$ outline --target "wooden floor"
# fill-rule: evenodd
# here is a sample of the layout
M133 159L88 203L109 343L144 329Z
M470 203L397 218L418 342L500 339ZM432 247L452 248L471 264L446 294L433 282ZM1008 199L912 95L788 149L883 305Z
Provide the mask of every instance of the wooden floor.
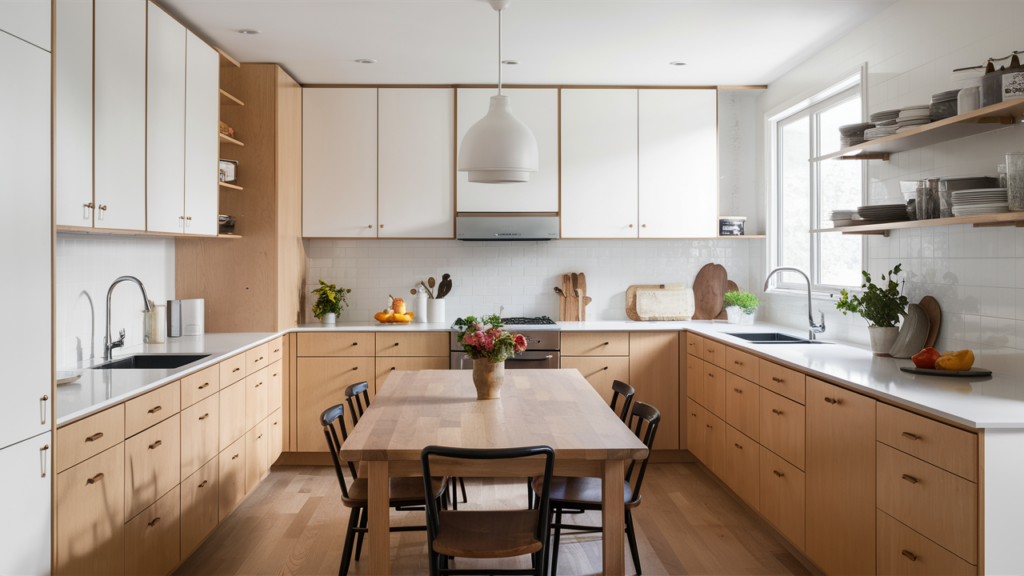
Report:
M644 482L642 504L633 512L644 575L717 574L721 575L746 574L771 575L810 574L800 562L786 550L766 527L695 464L651 464ZM333 467L274 466L268 476L175 573L183 575L335 575L338 571L349 511L341 504L340 491ZM461 509L521 508L526 506L525 482L468 478L467 487L470 503ZM558 574L599 574L601 566L599 534L563 536L558 568ZM425 532L392 533L392 574L427 574ZM392 525L423 524L423 512L392 513ZM597 525L601 520L598 512L576 517L576 523ZM352 564L349 574L367 574L367 556ZM527 558L509 560L497 567L527 566ZM635 574L630 555L626 552L626 574ZM453 567L477 566L466 560L456 560Z

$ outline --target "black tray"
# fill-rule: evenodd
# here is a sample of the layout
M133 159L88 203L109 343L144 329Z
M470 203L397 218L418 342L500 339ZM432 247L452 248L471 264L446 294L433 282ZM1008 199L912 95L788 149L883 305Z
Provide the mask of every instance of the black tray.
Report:
M980 368L975 368L965 371L955 371L919 368L915 367L900 367L901 371L914 374L948 377L969 377L984 378L993 376L990 370Z

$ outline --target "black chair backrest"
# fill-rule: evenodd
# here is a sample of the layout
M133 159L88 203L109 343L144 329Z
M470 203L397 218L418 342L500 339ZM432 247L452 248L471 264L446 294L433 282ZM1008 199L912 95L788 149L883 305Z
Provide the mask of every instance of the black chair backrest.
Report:
M612 389L613 393L610 408L615 411L617 401L620 395L624 400L620 418L625 424L629 410L635 393L635 389L629 385L621 381L615 380L612 385Z
M496 449L475 449L428 446L421 451L421 464L423 473L426 498L426 511L428 538L428 545L432 546L433 540L438 536L440 528L437 501L429 495L434 494L431 482L430 457L434 456L447 458L469 460L488 460L524 458L543 455L545 459L543 490L540 495L539 508L540 512L536 536L542 542L546 542L550 527L550 517L549 496L554 460L554 450L548 446L539 446ZM479 513L479 511L458 512L454 510L450 513Z
M349 412L354 425L358 424L358 419L362 417L364 412L364 408L368 408L370 403L368 392L368 383L366 381L354 384L347 387L344 392L349 409ZM355 399L355 405L353 405L353 399ZM359 397L362 393L362 399Z
M344 420L344 404L339 404L329 408L322 413L320 419L329 448L344 498L348 498L348 490L343 473L339 451L343 441L347 439L347 432ZM347 462L353 479L357 479L357 471L353 462ZM341 430L342 440L339 440L334 424L336 421Z
M661 420L660 413L655 407L638 401L634 404L630 417L629 427L632 428L635 421L635 435L648 447L648 456L643 460L639 469L636 482L633 486L632 493L632 502L638 501L640 494L640 490L652 449L656 433ZM626 482L630 481L636 463L634 459L630 464L625 474ZM641 431L645 422L647 423L646 430L642 436Z

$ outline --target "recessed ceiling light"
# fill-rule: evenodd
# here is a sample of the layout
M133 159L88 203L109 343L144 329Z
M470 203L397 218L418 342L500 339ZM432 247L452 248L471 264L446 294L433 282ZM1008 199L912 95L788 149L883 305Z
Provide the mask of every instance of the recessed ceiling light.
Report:
M377 63L377 60L373 59L357 59L356 62L362 64L372 64Z
M521 63L517 60L502 60L502 64L509 65L517 65Z
M238 33L246 35L254 35L259 34L263 31L259 29L240 29L242 30L238 30Z
M669 63L669 64L673 66L683 66L687 65L687 63L680 61L673 61Z

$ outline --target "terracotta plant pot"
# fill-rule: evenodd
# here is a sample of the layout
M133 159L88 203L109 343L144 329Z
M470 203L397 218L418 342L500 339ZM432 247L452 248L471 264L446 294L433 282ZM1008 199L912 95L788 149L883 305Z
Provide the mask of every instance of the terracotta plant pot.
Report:
M504 362L495 363L485 358L474 360L473 375L473 380L477 393L477 400L500 399L500 390L504 382Z
M895 327L878 327L872 326L868 328L869 334L871 351L877 356L890 356L890 352L896 339L899 334L899 328Z

